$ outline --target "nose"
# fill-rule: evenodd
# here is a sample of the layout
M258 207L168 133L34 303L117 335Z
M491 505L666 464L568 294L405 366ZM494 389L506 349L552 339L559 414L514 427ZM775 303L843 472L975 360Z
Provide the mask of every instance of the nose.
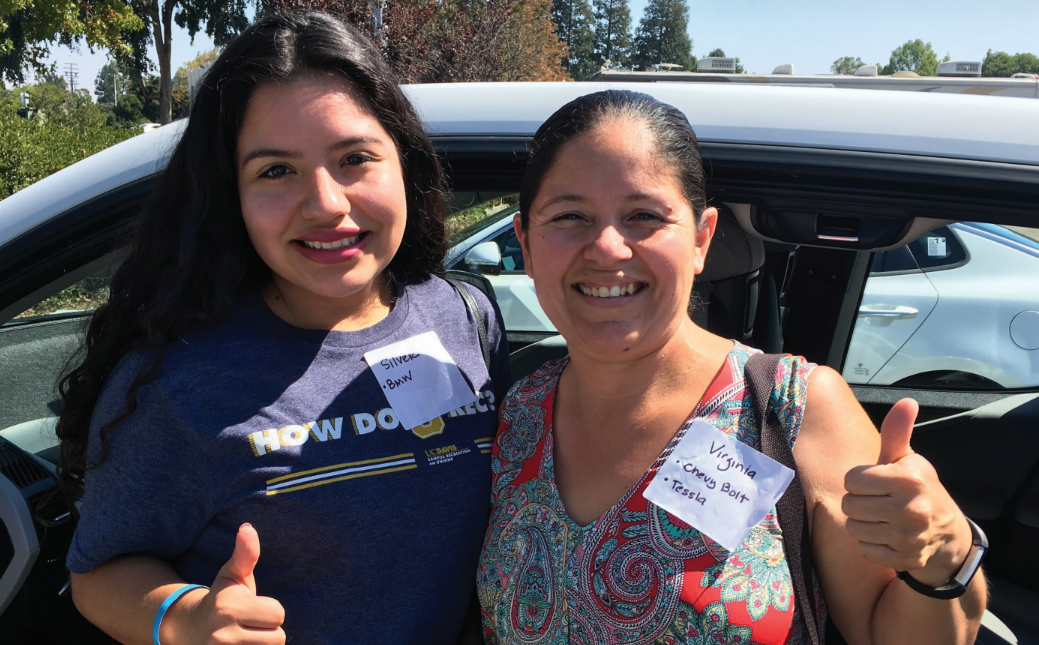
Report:
M319 167L315 170L312 183L302 205L302 212L304 217L310 219L325 219L349 214L351 208L350 203L344 191L344 187L326 168Z
M586 245L584 253L586 260L601 267L609 267L632 257L632 251L627 241L619 230L612 225L606 225L597 230L593 239Z

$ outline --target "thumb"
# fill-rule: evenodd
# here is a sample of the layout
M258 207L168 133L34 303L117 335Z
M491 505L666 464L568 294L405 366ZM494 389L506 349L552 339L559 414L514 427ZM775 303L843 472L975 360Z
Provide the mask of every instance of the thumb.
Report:
M917 415L919 411L919 405L915 400L907 398L897 402L886 415L881 427L881 449L878 461L879 465L894 463L913 452L910 446L910 441Z
M210 592L215 593L234 585L245 585L253 594L257 593L253 571L260 555L260 545L257 530L247 523L240 526L237 536L234 550L230 558L218 573Z

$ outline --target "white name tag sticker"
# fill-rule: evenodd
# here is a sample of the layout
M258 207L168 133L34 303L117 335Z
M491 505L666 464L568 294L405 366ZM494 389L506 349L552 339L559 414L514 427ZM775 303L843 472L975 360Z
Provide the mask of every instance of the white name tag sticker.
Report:
M753 528L765 518L793 479L793 471L704 421L695 420L644 492L645 498L698 530L728 550L735 551L747 537Z
M365 353L365 358L381 387L390 405L396 413L403 427L409 430L426 423L444 413L475 402L478 398L461 373L455 362L441 342L435 331L430 331Z

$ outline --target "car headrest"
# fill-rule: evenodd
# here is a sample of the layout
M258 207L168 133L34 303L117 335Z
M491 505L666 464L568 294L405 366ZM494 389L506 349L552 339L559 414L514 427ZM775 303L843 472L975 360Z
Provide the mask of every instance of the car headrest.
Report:
M696 281L713 282L748 274L760 268L764 263L765 255L763 242L759 239L751 236L742 229L732 211L724 203L717 206L719 214L716 230L708 251L703 272L696 277Z

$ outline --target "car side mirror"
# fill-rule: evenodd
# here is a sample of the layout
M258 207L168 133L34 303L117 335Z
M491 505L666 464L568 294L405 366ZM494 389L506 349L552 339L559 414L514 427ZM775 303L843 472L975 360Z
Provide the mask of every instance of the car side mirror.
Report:
M467 252L464 257L464 263L471 271L482 274L489 275L499 275L501 268L501 253L497 243L491 241L478 244Z

